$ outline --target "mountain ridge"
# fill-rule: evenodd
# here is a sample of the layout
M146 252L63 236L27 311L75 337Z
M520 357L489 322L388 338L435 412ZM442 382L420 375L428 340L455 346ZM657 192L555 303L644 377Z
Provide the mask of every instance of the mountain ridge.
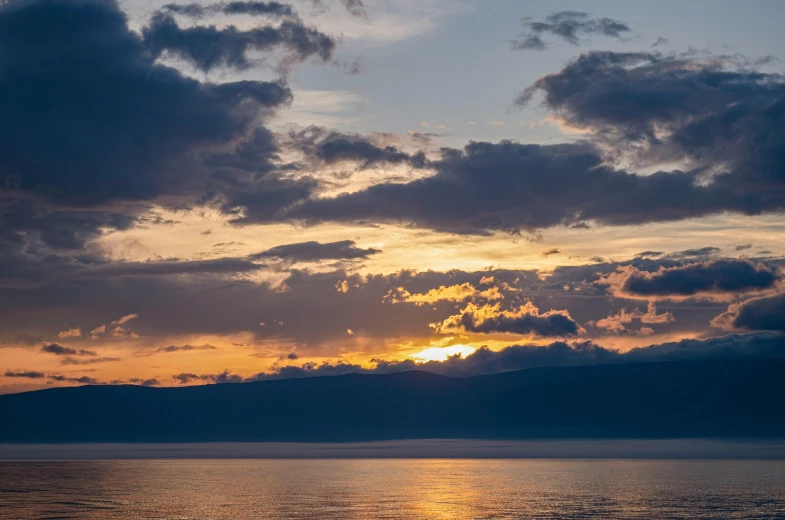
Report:
M760 437L785 439L785 362L776 360L714 361L641 363L571 367L546 367L459 379L420 371L380 375L361 374L173 388L152 388L128 385L58 388L0 396L0 442L248 442L261 441L342 442L426 438L500 439Z

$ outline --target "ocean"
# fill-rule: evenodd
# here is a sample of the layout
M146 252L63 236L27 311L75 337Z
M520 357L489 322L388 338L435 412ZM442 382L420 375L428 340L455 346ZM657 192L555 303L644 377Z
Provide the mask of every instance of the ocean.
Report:
M251 519L595 519L785 519L785 460L594 460L524 459L172 459L164 460L0 461L0 516L3 520L52 519L170 519L174 520Z

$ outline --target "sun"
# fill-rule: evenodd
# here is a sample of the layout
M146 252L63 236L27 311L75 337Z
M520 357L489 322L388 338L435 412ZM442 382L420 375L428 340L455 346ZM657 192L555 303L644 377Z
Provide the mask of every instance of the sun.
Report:
M473 353L476 349L467 345L459 345L461 344L444 347L432 347L416 353L412 354L411 357L420 362L437 361L444 361L457 354L463 357L465 357Z

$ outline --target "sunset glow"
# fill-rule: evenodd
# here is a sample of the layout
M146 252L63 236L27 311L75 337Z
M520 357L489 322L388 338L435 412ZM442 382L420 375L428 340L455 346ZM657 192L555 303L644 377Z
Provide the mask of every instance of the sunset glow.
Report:
M432 347L411 355L411 357L420 362L437 361L444 361L451 357L456 356L464 357L474 352L476 349L472 347L464 345L455 345L447 347Z

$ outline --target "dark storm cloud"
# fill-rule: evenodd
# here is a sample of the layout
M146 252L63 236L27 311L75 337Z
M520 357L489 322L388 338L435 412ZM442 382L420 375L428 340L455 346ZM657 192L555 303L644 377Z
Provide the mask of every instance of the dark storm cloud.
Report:
M289 145L304 152L311 158L330 164L347 161L358 162L362 168L368 168L382 164L408 164L416 168L424 168L428 163L423 152L412 154L404 152L393 146L378 146L365 136L343 133L316 126L311 126L303 130L289 132Z
M629 26L623 22L608 17L596 18L591 18L588 13L571 10L567 10L553 13L547 16L544 21L534 21L529 17L522 19L526 31L519 39L511 41L513 49L530 50L545 50L548 46L541 36L546 35L552 35L576 46L582 43L582 36L595 34L620 39L626 34L630 32Z
M331 61L336 45L336 40L312 27L305 26L300 20L286 19L277 26L265 26L243 31L233 26L218 29L216 26L195 26L184 28L180 27L174 17L166 12L159 12L154 15L149 24L142 30L145 42L155 57L167 52L189 61L204 72L220 67L227 67L240 70L249 68L252 64L248 57L249 51L259 51L268 52L278 49L285 51L285 61L289 63L300 62L314 56L325 62Z
M294 262L317 262L323 260L357 260L366 259L372 255L381 253L381 250L372 248L357 248L355 241L345 240L328 243L322 243L314 241L281 245L251 256L252 259L277 258Z
M86 243L100 235L105 228L121 230L129 229L134 223L137 210L131 210L127 214L120 211L93 209L75 209L62 207L48 208L44 205L38 204L30 198L12 198L10 191L8 199L0 197L0 233L3 237L0 241L0 255L19 254L31 249L37 249L42 246L54 251L82 250Z
M746 201L737 201L720 187L698 185L701 176L696 172L660 172L645 176L631 174L605 165L605 160L595 147L587 143L548 145L528 145L504 141L498 143L472 142L462 150L444 150L442 159L431 163L436 175L405 183L381 183L361 191L332 198L310 199L277 216L314 223L329 221L353 222L366 220L410 223L422 227L459 233L480 233L487 230L530 231L554 226L578 224L588 219L611 225L626 225L697 217L729 209L744 211Z
M785 331L785 292L773 295L750 299L743 302L731 304L726 312L718 316L712 321L712 325L730 330L758 330ZM782 343L785 345L785 338Z
M22 287L44 283L60 274L87 267L103 261L93 255L82 251L88 242L96 238L107 228L127 229L133 220L128 215L88 210L58 210L49 212L26 201L15 201L4 205L0 197L0 262L0 287Z
M182 208L207 203L217 205L238 218L268 218L315 191L316 181L279 179L274 171L277 148L273 134L260 125L272 110L291 101L290 89L277 82L241 81L213 84L188 78L172 68L157 63L143 39L127 27L126 17L113 1L19 0L0 5L0 78L0 154L4 158L0 171L0 284L9 287L25 287L67 277L150 276L247 272L260 268L245 258L192 262L123 263L112 265L93 253L85 253L86 246L108 229L125 230L137 224L153 202ZM251 3L221 4L234 11L254 7Z
M46 377L46 374L41 372L35 371L15 371L7 370L4 375L5 377L14 378L42 379Z
M223 2L207 5L203 5L195 3L183 4L166 4L163 9L170 12L196 18L200 18L210 14L221 13L229 15L234 15L271 16L282 17L287 16L291 17L295 15L291 5L274 2L244 1L233 1L231 2Z
M591 130L593 139L605 142L616 149L648 162L685 160L704 170L706 189L715 189L715 204L725 210L750 214L783 210L785 203L783 191L785 151L785 136L780 130L785 122L785 76L755 71L756 63L738 57L600 52L592 52L578 57L558 72L544 76L523 92L518 101L524 105L538 92L543 92L545 105L571 126Z
M710 261L693 263L672 267L662 267L652 272L642 271L633 266L622 267L616 272L596 281L600 285L608 285L615 295L626 297L653 298L667 296L691 296L699 294L723 294L756 291L772 288L782 278L775 267L745 259L718 259Z
M319 187L319 182L312 178L306 177L295 179L265 177L258 181L252 182L227 183L222 189L225 199L220 209L225 214L232 217L231 223L242 225L288 220L287 213L304 200L311 198Z
M97 356L97 353L93 351L82 349L76 349L58 344L54 343L43 345L40 350L43 352L53 354L59 356Z
M5 185L62 202L88 205L112 199L143 200L164 193L181 193L198 188L198 176L184 164L174 167L198 147L225 147L247 133L257 121L262 108L278 106L292 98L289 90L277 83L245 81L215 85L186 78L174 69L156 64L144 42L126 26L126 17L113 1L11 1L0 6L0 75L5 79L0 86L0 147L3 163L0 175Z

